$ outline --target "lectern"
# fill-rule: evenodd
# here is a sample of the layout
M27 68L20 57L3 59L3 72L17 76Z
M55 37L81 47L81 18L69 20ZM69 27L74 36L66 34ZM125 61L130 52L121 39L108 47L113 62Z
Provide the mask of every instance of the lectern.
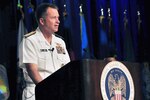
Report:
M38 84L36 86L35 90L35 94L36 100L103 100L101 92L100 82L101 76L103 69L108 62L106 61L96 60L84 59L86 60L81 60L73 61L69 63L48 77ZM140 64L135 63L123 62L122 62L129 70L133 79L135 88L135 100L142 100L141 77L140 79Z

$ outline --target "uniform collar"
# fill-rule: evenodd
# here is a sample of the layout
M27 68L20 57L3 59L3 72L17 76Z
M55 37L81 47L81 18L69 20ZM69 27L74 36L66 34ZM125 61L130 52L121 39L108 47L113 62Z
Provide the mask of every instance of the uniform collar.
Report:
M56 35L52 34L52 40L51 44L47 43L49 42L47 41L39 28L39 26L36 30L36 31L39 36L39 41L48 45L49 45L49 46L54 44L55 36Z

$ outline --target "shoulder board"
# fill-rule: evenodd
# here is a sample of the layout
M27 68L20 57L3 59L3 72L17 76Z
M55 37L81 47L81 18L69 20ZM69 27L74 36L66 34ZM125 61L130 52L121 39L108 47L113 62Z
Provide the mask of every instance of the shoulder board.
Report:
M56 33L54 34L57 38L58 37L64 40L64 38Z
M36 31L32 31L32 32L25 34L24 37L26 38L36 33Z

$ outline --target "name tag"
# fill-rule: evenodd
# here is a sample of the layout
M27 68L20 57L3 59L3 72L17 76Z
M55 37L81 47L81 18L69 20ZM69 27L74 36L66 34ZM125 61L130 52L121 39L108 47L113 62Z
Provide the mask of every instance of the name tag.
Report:
M48 52L48 50L46 49L40 49L41 52Z

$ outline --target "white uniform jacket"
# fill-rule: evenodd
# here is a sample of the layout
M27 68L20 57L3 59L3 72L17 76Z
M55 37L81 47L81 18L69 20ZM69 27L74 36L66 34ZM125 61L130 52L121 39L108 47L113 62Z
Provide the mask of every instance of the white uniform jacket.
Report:
M28 75L27 71L26 70L26 66L25 68L24 63L33 63L38 65L38 68L39 72L43 79L44 79L59 69L66 64L70 62L70 58L68 52L67 52L65 43L61 38L57 37L53 34L52 36L52 40L51 44L49 43L48 43L39 29L38 27L34 34L31 35L27 37L24 37L22 43L20 44L19 53L19 64L21 68L23 68L25 80L27 84L27 86L25 89L26 91L25 96L26 100L35 100L33 99L26 99L29 98L35 94L34 91L35 85L32 81ZM30 92L29 94L26 92ZM32 89L30 88L33 87Z

